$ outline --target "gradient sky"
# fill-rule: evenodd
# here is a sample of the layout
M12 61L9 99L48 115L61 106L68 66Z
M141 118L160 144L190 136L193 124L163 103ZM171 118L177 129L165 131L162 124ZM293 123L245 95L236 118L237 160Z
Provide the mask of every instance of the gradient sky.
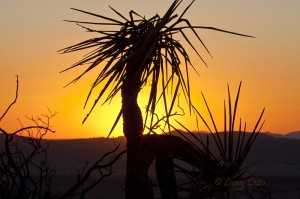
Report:
M59 113L51 122L56 133L47 137L52 139L106 136L120 108L120 98L116 99L110 106L98 106L91 116L83 126L81 123L91 104L85 110L83 107L89 88L95 77L95 73L88 75L84 79L73 85L62 88L82 71L76 70L64 73L58 73L84 56L83 52L65 55L58 54L57 50L76 43L93 36L74 24L62 21L66 19L73 20L98 20L68 9L73 7L117 18L107 5L109 5L126 15L130 9L149 17L157 13L162 16L172 1L163 1L155 0L149 1L131 0L127 1L115 0L54 0L50 1L26 0L13 1L0 1L0 56L1 60L0 81L0 114L13 99L15 91L15 75L19 75L20 84L19 99L4 120L0 122L1 128L13 131L20 127L18 117L23 124L27 124L25 116L38 116L47 112L47 107ZM300 86L299 82L300 74L300 15L299 11L300 1L296 0L285 1L281 0L265 1L256 0L250 1L223 1L219 0L211 1L196 1L186 16L195 25L212 26L255 36L255 39L244 38L216 32L204 30L198 32L212 53L213 58L209 57L200 45L196 44L199 48L208 64L208 69L195 56L193 60L201 77L191 74L193 100L200 111L205 112L201 98L200 92L203 91L220 128L222 130L223 102L227 95L227 82L231 87L233 97L240 81L243 81L238 116L247 121L248 130L251 130L262 109L266 108L266 122L262 130L283 134L300 129ZM178 119L192 130L196 129L194 118L186 116ZM145 92L140 95L139 102L142 108L147 95ZM113 136L122 135L121 123L114 132ZM178 12L184 8L191 1L184 1ZM206 130L202 124L200 130Z

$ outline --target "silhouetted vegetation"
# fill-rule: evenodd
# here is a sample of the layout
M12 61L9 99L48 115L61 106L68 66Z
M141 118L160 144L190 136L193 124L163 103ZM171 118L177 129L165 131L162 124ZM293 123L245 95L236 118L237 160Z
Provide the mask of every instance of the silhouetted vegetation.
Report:
M224 131L222 132L217 129L213 115L202 92L202 96L208 112L210 116L210 122L204 119L201 113L197 111L198 118L204 123L210 133L212 140L210 140L208 135L204 137L199 134L199 136L192 132L178 121L179 125L191 136L187 136L179 130L175 128L175 133L179 134L199 151L203 151L206 156L206 159L212 159L217 165L217 170L208 174L194 167L193 170L187 170L179 166L175 167L188 178L188 182L184 183L181 189L189 193L189 198L230 198L230 189L229 182L238 182L236 181L244 182L245 174L248 168L248 167L241 168L264 123L263 121L261 124L262 117L264 113L264 108L261 113L254 128L249 135L246 126L246 121L243 126L241 118L238 124L238 130L235 130L236 115L238 106L239 96L240 96L241 82L233 105L232 103L230 91L228 85L228 105L227 107L224 101ZM217 150L212 150L212 145L213 145ZM207 174L208 175L207 180L203 180ZM229 183L226 184L226 179ZM212 127L208 124L211 123Z
M129 18L110 7L120 19L113 18L73 8L73 10L98 18L103 21L96 22L67 20L66 21L75 23L89 32L96 33L100 35L60 50L61 53L68 53L76 51L89 50L91 51L82 59L62 72L78 67L87 66L83 73L69 83L75 83L93 69L103 64L100 72L92 85L85 104L89 101L94 89L102 84L102 88L83 122L87 119L95 107L99 102L104 104L112 101L116 95L120 93L122 98L122 107L107 137L109 137L122 116L123 118L123 131L127 141L127 164L125 188L125 199L150 199L154 197L147 171L154 160L158 183L162 198L178 198L178 186L176 180L174 159L179 159L193 166L195 171L191 172L182 170L185 175L190 177L189 183L192 187L190 198L219 197L225 198L229 196L228 188L224 186L215 186L215 179L228 177L239 178L244 174L240 168L253 144L260 129L259 125L264 111L262 112L254 129L250 136L246 138L246 124L243 128L240 120L237 142L233 142L234 130L239 91L234 105L232 106L230 94L228 87L229 103L228 114L224 105L224 131L222 135L217 129L205 98L204 99L213 124L214 134L192 102L190 87L189 70L192 69L196 71L184 46L175 38L178 34L198 56L206 66L204 59L186 34L187 30L191 31L197 40L210 56L210 53L196 30L201 29L208 29L246 37L250 36L212 27L194 26L184 16L194 1L189 4L180 15L174 13L182 1L175 0L162 17L157 14L147 19L133 11L129 11ZM189 140L169 134L173 126L168 119L175 115L174 108L180 92L182 92L190 112L194 112L206 125L210 131L213 138L213 142L218 148L218 154L214 154L210 151L209 142L205 143L200 139L196 138L198 145ZM152 83L146 108L146 116L144 121L137 101L139 92L148 82ZM162 100L165 110L165 117L156 119L156 105ZM163 121L168 130L165 135L159 135L154 132L157 127L157 122ZM145 134L147 120L151 123L148 128L149 133ZM99 30L96 26L104 27Z
M114 150L106 153L98 160L91 165L86 165L82 173L78 173L77 180L65 193L61 194L54 193L51 189L53 186L52 182L55 172L48 163L47 158L47 150L49 146L43 139L47 133L54 133L50 124L50 120L57 114L49 110L49 114L41 115L43 116L34 118L35 117L28 118L33 125L31 126L21 126L21 128L13 132L9 132L0 127L0 198L3 199L26 198L37 199L44 199L57 198L61 199L82 198L105 178L109 177L112 173L112 166L126 151L118 152L119 146L116 146ZM8 107L1 116L1 120L3 120L10 109L16 102L18 97L19 81L17 76L16 96L13 102ZM95 174L98 174L96 180L91 182L89 180L91 175L96 176Z

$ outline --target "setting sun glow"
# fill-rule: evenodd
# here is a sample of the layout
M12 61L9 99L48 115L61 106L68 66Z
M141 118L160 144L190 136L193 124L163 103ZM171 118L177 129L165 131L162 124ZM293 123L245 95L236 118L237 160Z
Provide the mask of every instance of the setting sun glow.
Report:
M104 105L98 104L86 122L82 124L83 120L93 104L101 86L94 91L85 108L84 105L90 88L100 69L96 70L84 77L74 84L66 85L80 74L86 68L81 68L61 73L60 72L82 58L85 53L79 52L72 54L60 55L57 51L65 47L95 36L89 33L72 23L67 23L62 20L96 20L68 9L73 7L108 16L115 14L108 8L108 4L126 16L131 9L145 16L151 16L155 13L164 13L171 1L162 2L157 0L140 3L138 0L123 1L113 0L83 2L78 0L72 1L60 1L56 0L46 2L30 0L25 2L0 1L1 24L0 39L1 66L0 81L0 115L15 97L15 75L19 76L20 85L19 92L19 97L15 105L1 122L1 126L12 131L20 127L19 120L26 123L26 116L37 116L47 113L48 109L58 112L51 122L56 133L47 135L49 139L65 139L99 137L107 137L121 108L121 95ZM262 130L284 134L300 129L299 119L300 111L300 86L299 82L300 68L300 31L299 10L300 2L292 1L283 3L278 1L271 4L259 1L243 2L235 0L229 2L217 1L211 2L197 1L186 16L193 25L210 26L255 36L257 38L245 38L207 30L202 30L198 32L214 57L210 57L196 40L192 41L202 54L209 67L206 67L191 49L187 48L191 54L192 63L200 75L190 69L190 78L192 94L192 99L196 108L209 120L209 116L205 107L201 93L203 92L217 123L219 129L223 129L223 109L224 99L227 104L227 83L230 87L233 100L238 88L239 82L243 81L238 111L238 117L247 122L248 131L252 129L262 109L266 107L266 123ZM185 99L181 92L180 100L176 104L175 112L182 115L170 119L174 126L179 127L176 119L191 130L208 130L200 122L198 128L194 114L190 115ZM142 88L138 102L145 118L145 108L149 95L149 89L147 85ZM122 118L110 137L122 136ZM157 113L160 118L164 115L165 111L162 104L157 104Z

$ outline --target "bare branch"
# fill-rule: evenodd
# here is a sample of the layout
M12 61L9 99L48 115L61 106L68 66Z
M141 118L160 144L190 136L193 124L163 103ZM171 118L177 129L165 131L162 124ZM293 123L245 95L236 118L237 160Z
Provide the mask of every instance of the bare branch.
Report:
M18 75L16 75L17 80L16 81L16 93L14 101L9 105L3 114L0 118L0 121L3 119L9 110L16 102L18 97L18 93L19 85Z
M49 131L53 133L54 133L56 132L52 130L48 127L40 126L29 126L22 128L18 130L11 134L15 135L19 133L20 132L33 129L43 129Z
M123 151L119 153L110 160L109 163L104 164L100 164L100 162L101 162L108 156L115 153L119 148L119 144L115 149L111 151L106 153L88 169L85 173L86 174L79 175L79 178L75 185L70 188L66 193L59 198L62 199L68 198L73 195L75 194L78 189L82 188L87 181L89 179L92 172L97 171L100 173L101 177L97 182L96 180L96 184L92 184L86 188L85 188L81 194L85 194L85 192L91 189L97 184L101 182L103 178L110 176L112 173L111 168L114 163L124 154L126 153L126 150L123 150ZM109 173L107 174L103 174L101 170L103 169L109 169Z

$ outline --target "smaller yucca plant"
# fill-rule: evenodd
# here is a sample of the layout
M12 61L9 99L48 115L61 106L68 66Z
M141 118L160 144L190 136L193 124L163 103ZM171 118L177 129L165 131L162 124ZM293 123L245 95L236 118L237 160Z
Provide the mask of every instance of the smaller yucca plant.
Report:
M238 127L235 131L236 117L241 86L241 82L240 82L236 98L234 104L232 104L229 85L228 88L228 108L224 100L224 130L222 133L217 129L215 121L208 104L202 92L202 94L213 128L211 128L200 112L195 109L195 112L210 132L204 140L203 135L199 134L199 136L188 129L181 123L177 121L182 128L191 136L187 136L179 130L175 130L197 149L201 151L204 151L207 156L216 162L212 169L212 173L206 174L201 174L201 171L189 171L177 166L180 172L185 174L189 179L190 192L192 192L190 198L201 197L210 197L214 196L221 197L227 197L222 194L228 195L228 186L223 186L222 180L229 178L232 180L237 179L241 179L247 170L248 167L242 167L242 166L258 135L265 121L261 121L265 110L263 109L252 131L247 132L246 127L246 121L243 126L240 118ZM215 146L216 150L212 150L212 145ZM209 138L213 138L211 142ZM219 183L215 181L219 179Z

